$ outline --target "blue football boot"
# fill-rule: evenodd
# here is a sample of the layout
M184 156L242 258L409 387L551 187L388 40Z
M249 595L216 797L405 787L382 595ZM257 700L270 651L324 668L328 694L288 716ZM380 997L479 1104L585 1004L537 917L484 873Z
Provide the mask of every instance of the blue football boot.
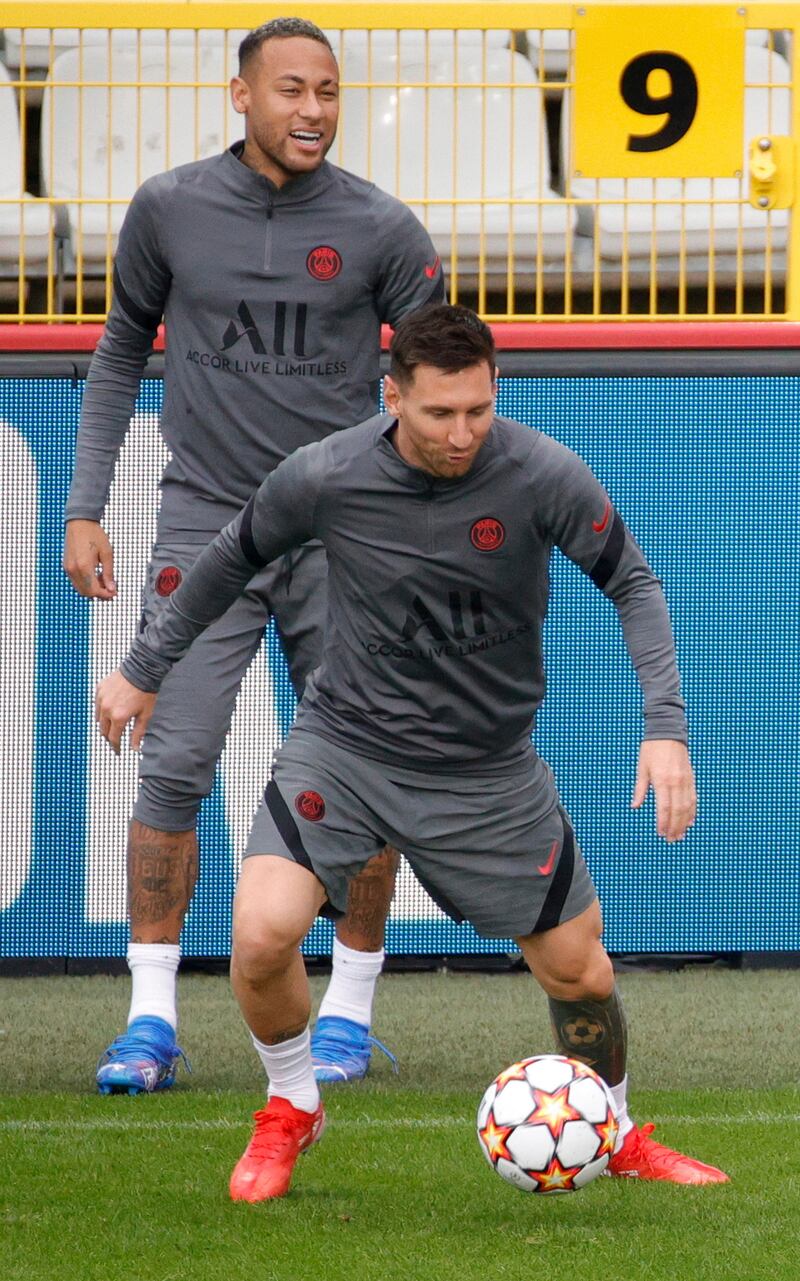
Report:
M369 1033L368 1027L343 1017L326 1016L318 1019L311 1036L311 1051L315 1077L318 1083L344 1082L363 1079L368 1071L371 1052L373 1046L382 1051L390 1061L396 1074L399 1070L396 1058L387 1047Z
M133 1020L124 1033L116 1038L102 1056L98 1064L96 1079L99 1092L104 1095L119 1093L134 1095L170 1088L174 1082L176 1065L180 1057L188 1071L192 1071L183 1051L175 1042L175 1034L169 1023L155 1016L143 1016Z

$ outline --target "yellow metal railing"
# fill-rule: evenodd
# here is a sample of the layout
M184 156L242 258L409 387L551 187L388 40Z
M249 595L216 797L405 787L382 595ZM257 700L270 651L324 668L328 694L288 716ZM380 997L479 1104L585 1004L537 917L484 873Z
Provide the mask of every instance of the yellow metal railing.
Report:
M311 4L298 10L327 31L341 66L341 125L330 158L404 199L426 224L446 266L451 298L473 304L489 320L800 319L800 218L794 215L795 173L800 173L800 4L688 5L459 3ZM110 301L113 256L122 215L136 186L153 173L221 150L244 131L227 98L239 41L247 30L284 11L250 4L25 2L4 5L6 84L0 84L0 128L18 131L2 147L14 160L0 180L0 321L80 322L103 320Z

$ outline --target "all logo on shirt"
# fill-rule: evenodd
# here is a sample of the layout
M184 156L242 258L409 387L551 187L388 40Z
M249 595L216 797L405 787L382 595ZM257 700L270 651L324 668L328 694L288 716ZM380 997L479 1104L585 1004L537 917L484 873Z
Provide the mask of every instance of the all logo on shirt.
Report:
M406 614L398 639L383 638L378 635L362 640L363 647L372 658L379 658L435 660L464 658L517 640L531 631L531 624L527 622L498 627L479 589L454 588L425 600L416 593L406 608Z
M160 571L156 579L155 586L155 590L158 596L163 597L168 597L176 590L182 581L182 574L180 569L176 566L167 566Z
M306 266L309 273L314 279L321 281L329 281L338 276L342 268L342 258L338 251L331 246L323 245L312 249L308 255L306 262Z
M505 530L503 524L496 518L488 516L474 522L470 531L470 540L476 549L483 552L490 552L499 549L505 541Z
M325 802L321 795L313 790L304 790L296 795L294 802L295 809L300 816L310 822L318 822L325 816Z

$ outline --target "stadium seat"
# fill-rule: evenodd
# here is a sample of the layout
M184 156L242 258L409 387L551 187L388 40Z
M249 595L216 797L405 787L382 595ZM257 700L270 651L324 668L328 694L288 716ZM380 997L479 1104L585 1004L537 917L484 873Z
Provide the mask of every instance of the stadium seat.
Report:
M528 29L525 33L528 45L528 57L537 74L542 73L548 78L555 79L566 77L569 71L571 51L573 44L572 32L568 29L554 30Z
M168 34L171 47L194 46L196 39L203 45L218 45L224 42L226 33L220 29L192 30L177 29L163 30L143 30L127 28L32 28L5 28L3 61L11 69L18 70L22 62L23 38L26 71L35 72L48 71L56 58L65 52L81 45L108 47L110 39L113 48L137 45L164 46ZM456 33L460 49L483 44L484 36L487 47L508 47L512 34L506 30L492 30L426 31L414 29L400 31L384 30L370 32L372 49L397 49L399 39L402 49L421 48L428 42L430 48L452 47ZM356 51L367 47L370 34L366 29L342 30L333 28L326 33L338 57L347 48ZM235 51L247 29L227 31L227 46Z
M343 73L347 72L347 58L351 56L362 60L370 50L378 54L400 54L402 58L410 56L415 63L424 58L426 48L437 56L444 51L451 53L456 46L460 52L484 47L488 49L509 48L512 41L512 32L506 29L488 30L469 29L449 30L427 30L409 28L401 30L329 29L325 32L338 59Z
M595 238L605 282L626 261L630 279L648 278L655 258L659 283L674 284L680 277L690 284L704 282L712 268L715 281L724 285L736 279L739 258L745 282L757 283L783 269L788 211L778 210L766 214L748 204L749 141L765 132L780 135L790 134L790 70L782 56L764 47L746 46L746 78L745 111L742 178L572 179L566 194L593 202L578 208L578 256L584 253L580 241ZM698 203L683 206L659 202L684 198ZM636 202L626 206L619 202L627 198ZM766 82L778 87L762 88Z
M76 264L80 259L88 274L105 271L107 258L112 256L127 204L136 188L147 178L170 167L218 152L243 133L241 121L230 105L227 86L230 60L235 56L235 46L229 46L227 57L224 42L169 48L163 43L133 47L92 46L66 51L55 60L44 91L41 138L42 181L51 196L66 201L61 226ZM74 81L112 81L114 86L76 88ZM204 88L179 87L198 80ZM136 81L145 82L141 91L133 86ZM176 87L164 87L163 81L176 82ZM79 197L95 203L74 203Z
M194 46L197 39L201 45L218 45L224 42L225 32L218 30L202 30L197 32L188 29L154 30L122 28L76 28L24 28L24 48L26 72L48 71L57 57L70 49L94 46L122 48L138 45L164 47L168 36L171 47ZM23 46L23 28L4 28L5 41L4 60L7 66L16 71L21 65ZM235 50L245 31L228 31L228 45Z
M24 274L40 276L46 271L52 219L50 209L45 201L22 204L20 198L31 199L23 186L20 130L16 99L6 68L0 64L0 152L3 162L0 172L0 276L17 276L21 269L21 260L24 253ZM15 203L2 203L9 199Z
M404 199L425 223L450 275L471 286L480 278L498 284L527 273L544 272L563 261L565 241L572 227L572 214L548 186L549 166L541 91L527 59L508 49L465 48L437 48L421 58L412 47L400 52L374 51L371 59L348 49L343 80L371 83L374 87L345 89L337 160L347 169L373 179L380 187ZM454 89L454 79L465 87ZM497 201L482 206L480 200Z

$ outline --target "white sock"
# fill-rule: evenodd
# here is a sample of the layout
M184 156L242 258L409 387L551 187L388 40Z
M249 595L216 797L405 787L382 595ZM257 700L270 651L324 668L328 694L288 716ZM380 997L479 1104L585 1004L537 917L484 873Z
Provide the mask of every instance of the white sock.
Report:
M332 1016L346 1018L367 1028L371 1027L372 1007L376 982L383 966L385 953L383 949L377 952L363 952L351 949L334 937L332 956L332 972L329 984L318 1011L317 1018Z
M177 1030L177 1013L176 1000L177 972L180 960L180 946L167 944L142 944L130 943L127 952L127 961L132 977L132 990L128 1024L140 1016L153 1016L161 1018Z
M313 1069L310 1045L310 1032L307 1027L301 1035L271 1046L263 1043L251 1032L253 1043L266 1072L268 1080L268 1098L275 1096L286 1099L295 1107L303 1111L313 1113L319 1105L320 1095Z
M614 1152L619 1151L627 1135L634 1127L634 1123L629 1116L627 1104L627 1091L628 1079L627 1074L621 1082L613 1086L608 1086L614 1099L617 1111L619 1124L619 1130Z

